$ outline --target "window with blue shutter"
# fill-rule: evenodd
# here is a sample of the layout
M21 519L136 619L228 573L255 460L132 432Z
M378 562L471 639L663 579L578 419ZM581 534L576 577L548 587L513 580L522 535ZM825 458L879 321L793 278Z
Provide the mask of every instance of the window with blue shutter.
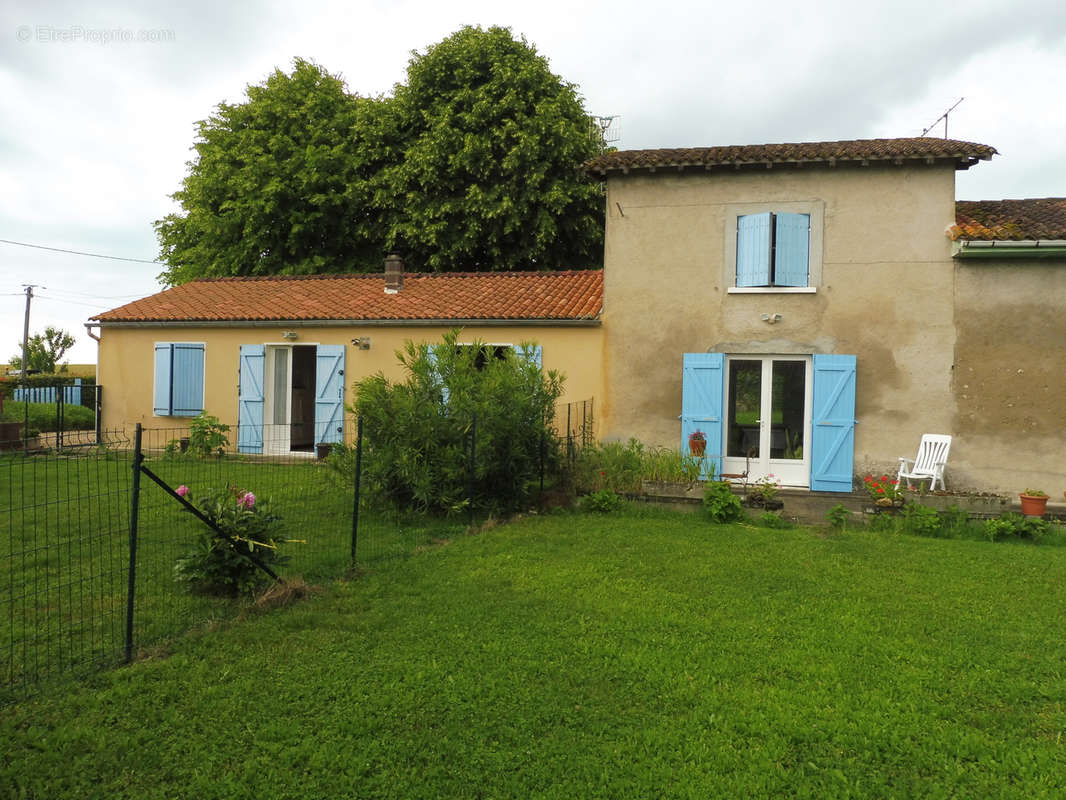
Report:
M808 285L809 262L810 215L806 214L779 213L775 215L774 257L771 283L777 286L802 287Z
M702 432L706 438L705 456L702 461L701 478L707 479L713 466L713 474L720 475L722 470L723 434L724 378L725 357L724 353L684 353L683 359L682 411L681 416L681 452L690 455L689 436L697 430Z
M344 431L344 387L345 345L318 345L316 356L315 438L316 443L330 443L343 441Z
M852 355L824 355L816 354L812 356L813 376L811 489L817 491L852 492L856 388L856 357Z
M771 213L766 213L740 216L737 220L737 265L736 286L741 287L749 287L766 286L770 284L771 250Z
M244 453L263 453L264 399L265 371L265 345L250 344L240 346L239 377L238 440L238 451Z
M764 212L757 214L742 215L737 218L736 287L805 287L809 285L810 237L810 214Z
M155 416L196 416L204 410L204 343L155 343L154 362L153 412Z

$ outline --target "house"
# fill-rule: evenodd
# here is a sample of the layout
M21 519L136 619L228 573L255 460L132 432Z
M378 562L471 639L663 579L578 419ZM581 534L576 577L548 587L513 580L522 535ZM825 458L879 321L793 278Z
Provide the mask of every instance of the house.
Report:
M1051 494L1066 488L1062 454L1066 451L1059 402L1066 392L1061 346L1066 306L1066 200L955 203L955 173L993 157L994 147L931 137L604 153L586 165L587 174L607 184L604 290L604 403L598 421L598 435L686 448L689 434L698 429L707 435L709 460L718 472L773 475L787 485L850 492L855 473L895 470L899 456L913 456L922 433L952 433L955 437L947 472L949 486L1007 490L1043 485Z
M128 429L139 423L151 428L181 428L203 410L235 428L238 450L249 453L311 452L316 444L339 441L350 418L351 386L357 379L380 372L392 379L404 378L395 354L408 341L435 342L452 327L463 327L460 343L478 341L501 348L534 341L542 367L565 373L564 399L597 401L602 397L601 350L602 271L583 271L459 274L405 274L399 257L389 256L384 275L329 275L195 280L94 316L99 328L99 382L107 388L102 424L105 429Z

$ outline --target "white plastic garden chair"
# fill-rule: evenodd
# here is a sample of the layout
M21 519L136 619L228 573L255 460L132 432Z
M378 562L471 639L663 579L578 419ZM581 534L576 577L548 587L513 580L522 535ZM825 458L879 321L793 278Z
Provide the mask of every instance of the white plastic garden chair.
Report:
M921 439L916 459L899 458L898 482L905 480L909 489L911 485L911 480L931 480L930 489L935 491L938 481L941 490L945 490L943 474L948 458L952 439L951 435L924 434Z

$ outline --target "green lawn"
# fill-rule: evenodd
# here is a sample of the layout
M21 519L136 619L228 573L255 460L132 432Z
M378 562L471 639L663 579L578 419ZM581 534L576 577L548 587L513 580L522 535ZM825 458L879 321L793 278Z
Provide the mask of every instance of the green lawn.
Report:
M1066 764L1062 735L1066 722L1066 640L1060 626L1066 598L1066 548L910 537L859 531L829 536L803 529L779 531L707 524L694 516L632 510L622 517L567 515L532 518L418 550L413 558L385 560L354 582L330 584L322 595L304 603L175 641L170 651L3 710L0 782L15 797L186 797L211 798L424 797L1060 797Z
M0 456L0 692L68 671L88 671L121 658L124 650L129 567L129 530L132 475L130 453L79 452L71 456ZM341 576L350 565L353 497L352 488L340 485L325 465L309 460L281 463L264 460L173 458L153 458L146 464L172 487L187 484L194 499L230 482L253 492L283 516L285 536L307 541L286 547L292 560L278 570L284 575L300 575L311 582ZM231 618L238 612L233 602L189 594L172 579L175 560L191 547L203 525L146 476L141 477L135 594L134 642L141 646L205 620ZM413 547L458 526L417 522L401 524L363 513L357 555L364 564L408 553Z

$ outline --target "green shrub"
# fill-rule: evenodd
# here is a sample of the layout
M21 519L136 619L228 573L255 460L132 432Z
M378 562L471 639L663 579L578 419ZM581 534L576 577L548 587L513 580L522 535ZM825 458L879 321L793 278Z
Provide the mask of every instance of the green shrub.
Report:
M701 460L672 449L663 447L647 448L638 440L630 439L627 443L605 442L585 449L578 458L574 468L573 481L578 492L590 492L604 489L624 493L634 493L639 491L643 480L693 484L700 478Z
M574 487L580 492L592 492L606 489L615 492L623 492L630 493L639 491L644 453L644 445L635 439L630 439L628 443L606 442L585 449L578 458L574 468Z
M795 527L792 522L772 512L765 512L760 515L756 521L759 527L771 529L789 529Z
M942 527L941 518L935 509L912 502L906 505L901 512L902 528L904 532L915 535L933 537L937 536Z
M970 534L977 526L968 513L957 506L953 505L940 512L941 528L942 535L955 538Z
M1052 529L1051 523L1039 517L1025 516L1016 512L1008 512L995 519L987 520L984 526L985 533L990 541L995 541L1010 538L1024 539L1038 542L1046 536Z
M739 519L743 514L740 500L732 491L730 484L725 481L714 481L707 483L702 504L712 521L719 523L729 522Z
M230 426L221 423L217 417L202 412L191 421L189 431L189 443L188 452L192 455L202 458L214 454L221 454L229 444L228 437L224 434L230 430Z
M600 513L612 513L619 510L623 504L622 498L617 494L610 490L605 489L585 495L579 500L579 506L582 511Z
M402 383L392 383L379 373L356 382L355 410L364 421L364 486L375 493L374 500L399 510L410 509L433 512L457 512L472 505L493 511L511 511L528 503L539 476L542 457L548 470L559 462L550 426L564 378L555 371L542 372L526 345L520 351L502 350L496 353L481 343L458 345L459 330L452 330L434 348L409 342L397 355L408 376ZM476 431L476 455L472 477L470 471L471 443ZM346 463L339 456L334 465Z
M247 557L252 555L272 569L286 561L288 557L278 554L279 545L291 540L277 534L282 519L270 510L267 501L259 499L252 493L228 485L225 489L211 491L194 504L221 529L225 536L205 525L199 532L194 548L177 559L174 569L175 578L197 592L232 596L249 594L269 580L269 576ZM182 485L177 491L184 496L190 490Z
M57 432L57 403L29 403L29 429L41 432ZM95 412L81 405L63 404L63 430L92 430L95 426ZM5 400L1 420L19 422L25 419L27 403Z
M843 530L846 526L846 524L851 515L842 503L836 503L826 514L826 518L832 528L836 530Z

